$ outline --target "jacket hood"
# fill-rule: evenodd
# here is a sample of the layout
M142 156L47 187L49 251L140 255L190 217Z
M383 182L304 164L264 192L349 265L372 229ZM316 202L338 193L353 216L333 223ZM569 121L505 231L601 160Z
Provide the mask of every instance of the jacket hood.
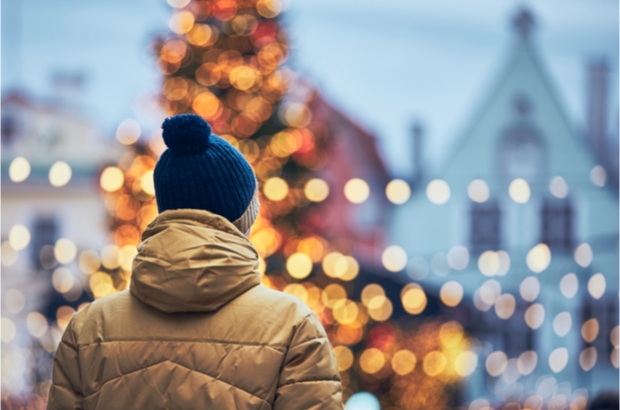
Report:
M190 209L176 209L163 212L149 224L142 236L142 241L138 246L138 253L134 261L130 290L133 294L145 303L165 312L206 312L216 310L249 289L261 283L260 273L258 269L258 254L250 242L233 224L223 217L207 211Z

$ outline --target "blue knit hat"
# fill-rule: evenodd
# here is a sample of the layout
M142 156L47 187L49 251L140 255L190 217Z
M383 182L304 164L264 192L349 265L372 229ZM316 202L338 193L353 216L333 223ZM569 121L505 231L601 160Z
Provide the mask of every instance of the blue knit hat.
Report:
M258 185L252 168L240 152L224 139L211 133L211 126L201 117L194 114L181 114L166 119L162 125L164 141L168 148L159 158L154 171L154 181L157 205L160 213L167 210L188 208L206 210L224 217L230 221L243 233L249 231L257 216L259 208L257 192Z

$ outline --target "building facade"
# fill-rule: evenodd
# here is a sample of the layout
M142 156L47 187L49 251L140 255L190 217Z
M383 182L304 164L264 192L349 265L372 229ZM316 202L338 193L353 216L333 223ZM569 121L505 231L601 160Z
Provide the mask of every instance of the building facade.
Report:
M600 155L618 156L616 151L597 149L590 139L575 130L550 79L535 44L533 16L525 9L514 18L515 44L508 60L471 121L458 140L443 170L438 175L425 175L410 201L395 210L390 236L391 243L402 247L409 255L409 265L401 280L418 281L429 294L442 295L447 282L457 282L451 289L462 289L463 299L457 307L444 306L442 311L451 316L458 309L468 312L461 320L467 332L478 341L474 348L479 360L476 369L465 381L463 392L466 402L483 397L490 403L514 401L537 395L545 402L571 400L580 395L592 396L605 389L618 389L618 191ZM606 128L600 124L594 124L594 129Z

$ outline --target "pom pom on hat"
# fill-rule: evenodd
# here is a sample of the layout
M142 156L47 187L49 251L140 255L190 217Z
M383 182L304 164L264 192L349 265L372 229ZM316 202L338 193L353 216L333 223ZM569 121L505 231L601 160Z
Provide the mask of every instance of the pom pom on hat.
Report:
M201 116L194 114L181 114L166 119L162 125L164 141L168 148L176 152L188 153L201 152L207 149L212 131L210 126Z

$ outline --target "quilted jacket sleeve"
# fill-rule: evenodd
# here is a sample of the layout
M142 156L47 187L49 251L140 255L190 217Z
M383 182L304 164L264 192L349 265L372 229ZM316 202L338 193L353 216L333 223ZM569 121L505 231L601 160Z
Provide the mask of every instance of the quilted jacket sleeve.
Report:
M82 390L80 369L78 359L78 354L75 331L73 327L73 322L72 320L64 333L55 356L53 366L52 381L47 408L49 410L79 410L83 409L82 402Z
M342 409L342 394L338 366L329 341L319 320L315 315L311 314L304 319L295 332L284 360L284 364L280 375L273 410L323 410Z

